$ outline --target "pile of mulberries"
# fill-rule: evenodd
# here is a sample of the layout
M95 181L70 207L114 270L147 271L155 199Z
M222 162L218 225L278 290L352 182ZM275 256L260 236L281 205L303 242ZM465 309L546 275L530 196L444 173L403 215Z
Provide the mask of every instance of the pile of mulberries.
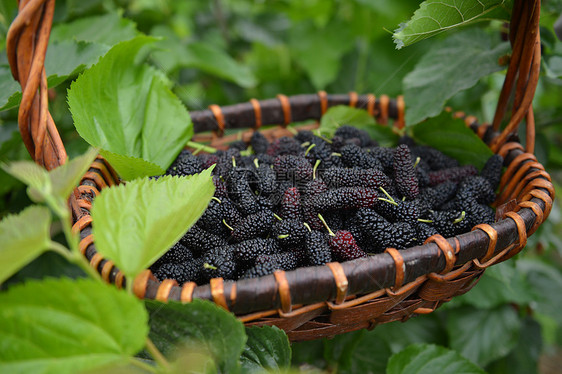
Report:
M318 266L333 261L347 261L383 252L388 247L402 249L422 244L429 236L437 234L450 237L467 232L477 223L494 223L495 211L489 206L495 199L503 164L502 156L492 155L480 173L473 165L459 165L457 161L430 147L415 144L412 139L403 137L396 148L381 147L365 131L342 125L330 140L309 131L298 132L294 137L283 137L270 142L260 132L255 132L248 144L237 140L229 149L211 154L194 155L187 150L182 151L166 173L173 175L192 175L214 165L213 176L215 194L205 212L185 236L150 268L158 279L175 279L181 284L188 281L204 284L216 277L233 280L259 277L280 270L292 270L299 267Z

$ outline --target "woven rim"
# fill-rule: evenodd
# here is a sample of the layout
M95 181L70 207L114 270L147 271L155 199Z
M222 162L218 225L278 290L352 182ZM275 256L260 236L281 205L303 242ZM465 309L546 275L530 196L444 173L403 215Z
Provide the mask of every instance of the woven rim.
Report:
M510 258L523 248L527 239L549 215L554 197L554 190L548 174L533 155L535 134L534 117L531 103L537 85L540 68L540 43L539 26L540 0L515 0L510 26L511 58L492 125L479 125L475 118L456 112L490 147L492 151L504 157L507 168L501 180L497 211L503 219L492 225L478 225L470 232L453 238L431 237L425 245L398 251L389 249L384 253L364 259L286 272L281 271L261 278L234 282L215 279L203 287L188 282L180 288L174 281L157 282L148 269L134 281L133 288L139 297L189 302L194 298L211 300L238 315L248 325L274 324L288 331L291 340L304 340L333 335L430 312L455 296L471 290L487 267ZM66 151L48 110L46 77L44 63L54 10L54 0L29 0L19 2L19 13L10 28L7 37L7 51L12 74L22 87L22 99L18 115L19 128L25 145L35 161L49 170L66 162ZM393 117L395 126L404 126L404 101L400 98L394 101L383 95L378 100L372 95L331 95L321 92L316 95L286 96L223 107L212 105L208 110L191 113L196 134L202 131L213 131L207 139L218 145L224 144L229 137L222 137L225 129L258 128L268 124L284 124L279 128L266 131L272 138L288 134L284 127L292 122L310 118L317 119L331 106L340 104L364 108L382 123ZM75 221L74 230L80 231L82 252L106 280L122 288L126 280L114 264L96 253L91 232L90 204L101 189L115 184L119 179L113 170L102 158L97 158L70 199ZM518 143L515 133L525 118L526 140L525 148ZM498 132L507 113L509 117L504 130ZM514 97L512 110L508 111L510 96Z

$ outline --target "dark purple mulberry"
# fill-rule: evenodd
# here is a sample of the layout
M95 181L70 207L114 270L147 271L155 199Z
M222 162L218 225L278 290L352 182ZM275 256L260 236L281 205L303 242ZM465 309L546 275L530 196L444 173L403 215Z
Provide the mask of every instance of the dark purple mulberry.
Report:
M397 192L408 200L414 200L419 194L419 186L410 151L407 145L401 145L396 148L394 155L394 162L393 166L394 172L394 176Z
M463 166L455 167L433 171L429 172L430 186L434 186L442 183L447 181L458 182L469 176L473 176L478 175L478 170L472 165L465 165Z
M195 156L188 150L184 149L180 153L176 159L168 169L165 174L172 175L181 176L192 175L200 172L203 170L201 160Z
M357 244L351 233L349 231L342 230L335 232L335 236L330 239L330 247L332 251L333 256L339 261L346 261L364 257L367 257L367 255Z
M237 225L233 226L233 230L231 234L233 239L237 241L241 241L255 238L267 233L271 230L275 218L273 212L269 210L262 210L254 214L249 215L240 221Z

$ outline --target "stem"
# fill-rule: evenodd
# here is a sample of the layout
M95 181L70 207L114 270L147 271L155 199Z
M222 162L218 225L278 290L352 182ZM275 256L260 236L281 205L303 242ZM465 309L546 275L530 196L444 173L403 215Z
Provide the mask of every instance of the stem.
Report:
M460 217L459 217L453 221L453 224L456 224L462 222L465 218L466 214L465 211L461 211L463 212L461 213Z
M321 161L319 158L315 163L314 167L313 168L313 179L316 179L316 173L317 169L321 162Z
M203 144L191 141L188 141L186 145L189 147L194 148L197 150L199 150L199 149L208 153L216 153L217 151L218 150L214 148Z
M136 358L132 357L130 361L131 365L135 366L141 369L151 373L158 373L158 372L155 367L152 366Z
M257 170L259 167L259 160L256 158L254 158L253 162Z
M418 222L429 223L433 223L433 220L424 219L418 218L417 220Z
M63 257L68 261L78 266L87 274L91 277L100 281L103 281L99 273L94 269L90 265L85 257L79 252L77 254L68 250L65 246L57 242L51 241L50 244L49 249L57 253Z
M221 200L214 196L212 197L211 198L211 199L217 201L219 204L222 203Z
M233 167L237 168L236 167L236 161L234 156L232 156L232 163Z
M304 142L301 144L301 148L302 147L304 148L309 146L310 144L310 142L306 141L308 142Z
M341 157L342 156L341 153L334 152L330 155L332 156Z
M379 198L381 197L377 198L382 201L383 201L387 202L396 206L398 206L398 204L393 200L386 199L384 198Z
M158 364L169 371L170 367L170 365L166 358L164 356L158 349L154 344L149 337L147 337L146 342L146 347L148 351Z
M284 239L289 237L289 234L281 234L283 235L278 235L278 237L276 238L280 239Z
M397 205L395 201L392 197L383 187L379 187L379 188L387 197L390 201L392 203L396 205Z
M321 214L318 214L318 217L321 221L325 227L328 231L330 236L336 236L330 228L324 218Z
M225 219L223 219L222 222L228 229L232 231L234 230L231 226L226 223Z
M274 213L274 217L280 221L284 220L279 216L280 215L275 214Z
M413 168L416 168L419 163L421 159L419 156L418 156L415 161L414 166L413 164Z
M297 135L298 133L299 132L295 129L289 126L285 128L294 135Z
M313 143L313 144L310 145L307 149L305 153L305 156L307 156L311 149L315 147L317 145Z
M307 228L309 232L313 232L312 231L309 225L307 224L309 223L304 222L303 225Z

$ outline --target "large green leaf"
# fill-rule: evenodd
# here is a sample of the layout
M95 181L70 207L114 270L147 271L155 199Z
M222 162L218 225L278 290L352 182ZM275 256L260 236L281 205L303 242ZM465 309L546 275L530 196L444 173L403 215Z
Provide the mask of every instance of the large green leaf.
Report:
M409 345L419 343L428 343L440 345L446 345L447 341L447 334L442 322L438 316L433 313L428 315L422 315L408 320L408 323L396 323L398 322L384 324L376 327L373 331L368 333L370 335L375 335L387 343L392 353L396 353L404 349Z
M463 120L453 118L450 113L444 112L441 115L427 120L413 127L412 132L413 136L419 143L431 146L456 159L462 164L472 164L481 169L485 163L493 154L491 150L486 145L471 129L466 126Z
M72 281L64 278L29 282L25 284L12 287L7 292L0 294L0 345L0 373L73 373L113 363L126 362L143 347L147 334L147 314L141 302L131 295L103 283L90 280L80 280Z
M68 40L72 40L95 43L105 45L110 47L120 42L128 40L133 38L139 34L133 21L122 18L120 13L112 12L104 15L81 18L75 21L56 25L52 30L50 37L50 42L60 42Z
M505 42L500 43L494 42L491 36L481 29L473 28L455 34L432 46L420 60L413 71L406 76L403 81L406 106L406 125L413 125L428 117L433 117L441 112L446 101L459 91L475 86L479 79L504 68L498 64L499 57L509 52L509 44Z
M390 358L386 374L433 374L437 373L444 374L456 374L460 373L467 374L485 374L483 370L473 363L464 358L456 352L452 350L434 345L420 344L410 346L404 350L394 355Z
M516 344L521 324L516 312L509 304L493 309L485 310L468 307L462 307L450 311L447 317L447 327L451 347L470 360L482 366L509 354Z
M0 284L8 278L49 248L50 242L50 227L51 217L50 212L47 208L38 206L30 206L20 213L16 215L10 215L4 218L0 223L0 236L2 243L0 250Z
M241 64L230 56L226 51L208 43L196 42L184 43L168 26L157 26L151 32L152 35L160 36L165 38L157 44L160 48L152 53L151 56L157 65L165 71L173 71L179 68L195 68L210 74L235 83L245 88L254 87L257 83L256 77L249 67Z
M320 31L313 26L311 22L301 22L291 27L289 43L293 55L298 64L305 70L315 88L318 89L323 89L335 80L340 70L342 57L346 53L353 48L352 37L350 31L346 26L334 24Z
M476 307L482 309L489 309L508 303L527 304L533 301L535 297L530 285L525 278L525 275L517 271L515 267L515 260L498 264L486 270L474 288L469 292L459 297L455 298L455 302L462 302Z
M133 39L117 44L95 65L78 78L71 86L68 95L69 106L78 132L86 141L92 145L122 156L141 158L146 161L153 163L165 170L169 166L193 133L192 124L188 113L179 100L168 88L169 83L160 72L145 64L138 63L139 52L148 44L154 41L152 37L139 36ZM137 175L145 175L141 168Z
M110 48L109 46L95 43L72 40L63 40L63 41L52 43L48 46L45 62L45 69L48 76L48 83L49 87L55 87L68 79L76 76L87 68L97 62L99 58L105 54Z
M13 79L10 68L6 66L0 66L0 111L9 109L18 106L21 100L21 88L18 82Z
M386 368L388 359L390 358L392 353L388 344L377 335L373 334L372 331L363 334L362 339L352 352L348 360L341 360L338 364L338 372L343 374L347 373L352 374L356 373L373 374L384 373Z
M262 327L253 327L246 329L248 339L241 358L242 367L246 373L261 373L265 370L272 370L279 371L289 368L291 361L291 350L287 336L284 331L274 327L264 326Z
M131 180L139 177L161 175L166 171L159 166L153 163L137 157L132 157L126 156L103 150L100 150L100 154L110 163L115 170L119 170L119 176L125 180Z
M174 302L163 304L159 302L146 300L146 305L150 318L150 338L162 353L169 355L174 355L179 347L184 346L206 351L211 354L220 373L236 373L240 368L239 360L244 348L246 337L243 324L230 313L207 301L195 300L191 303L185 304Z
M439 33L453 28L470 24L480 19L499 7L503 6L504 0L466 0L462 1L454 0L427 0L422 2L410 20L406 23L401 24L399 28L394 32L393 36L397 49L410 45Z
M532 318L528 317L523 320L521 333L516 346L512 352L506 357L491 364L486 370L491 374L501 374L505 373L514 374L527 374L537 372L539 358L542 352L543 342L540 324Z
M187 177L178 177L166 176L157 180L144 178L104 190L94 201L91 213L94 222L93 233L96 239L96 248L105 257L112 259L121 270L131 279L157 259L184 235L203 213L214 193L214 187L211 177L211 168L201 173Z

